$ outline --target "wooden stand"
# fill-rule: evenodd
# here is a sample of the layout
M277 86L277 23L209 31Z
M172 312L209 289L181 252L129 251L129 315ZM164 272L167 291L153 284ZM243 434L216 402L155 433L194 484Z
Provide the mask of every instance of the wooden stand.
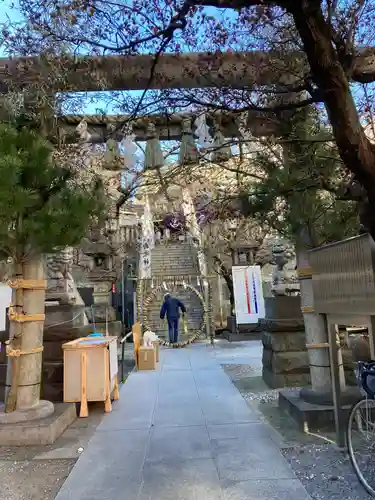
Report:
M111 412L112 408L111 399L111 395L113 392L113 400L119 400L118 375L117 337L100 337L96 338L81 338L67 343L63 345L64 357L64 402L81 402L80 417L88 417L88 402L92 402L103 401L105 412Z
M156 362L158 363L159 361L159 351L160 345L159 341L155 341L154 343L153 341L153 344L155 351Z
M142 336L141 329L141 325L139 321L132 325L133 343L134 351L134 355L137 371L139 368L139 362L138 355L139 349L141 345L141 340Z

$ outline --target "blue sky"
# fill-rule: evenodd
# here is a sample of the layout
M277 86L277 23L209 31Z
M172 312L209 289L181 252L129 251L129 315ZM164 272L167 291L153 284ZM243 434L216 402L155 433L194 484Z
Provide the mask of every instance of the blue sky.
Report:
M123 112L120 108L121 103L128 102L126 95L138 99L143 93L143 91L130 91L132 92L117 93L120 99L112 99L110 103L108 97L114 97L116 93L105 92L92 94L94 93L76 93L75 95L82 104L82 108L81 112L88 114L96 114L100 113L111 114L115 114ZM18 9L18 0L0 0L0 24L5 23L9 20L13 22L17 22L22 20L21 16ZM230 18L236 15L234 11L222 11L219 15L217 9L210 8L205 11L212 16L224 15ZM353 92L356 100L360 99L363 92L359 85L354 85ZM3 48L0 44L0 57L5 56ZM371 94L375 92L372 85L368 87ZM69 112L67 109L62 112Z
M10 20L13 22L21 21L21 17L18 8L18 4L17 0L0 0L0 25L6 23ZM0 57L3 57L5 54L2 46L0 44Z
M0 0L0 25L9 21L18 22L22 20L21 16L18 9L18 4L17 0ZM105 104L105 100L100 100L100 93L97 93L98 97L96 102L88 102L84 104L84 112L87 114L95 114L99 112L99 110L105 110L106 114L112 114L116 113L115 104L109 105L109 106ZM82 102L91 100L90 95L87 99L85 93L76 93L82 100ZM135 91L131 93L134 97L139 97L142 95L142 91ZM0 57L6 56L4 49L0 44ZM108 96L108 92L104 93Z
M95 95L92 93L76 93L74 97L78 97L83 107L82 112L88 114L114 114L122 113L120 108L121 102L125 101L129 95L133 98L141 98L143 91L129 91L125 93L118 100L114 99L110 103L108 98L112 95L110 92L95 93ZM0 0L0 25L9 21L14 22L23 21L18 9L18 0ZM224 11L217 12L217 9L211 8L204 9L208 15L215 16L222 15ZM0 44L0 57L6 56L4 49ZM63 112L69 112L66 108ZM236 15L233 11L230 12ZM228 17L228 12L226 14Z
M0 0L0 23L4 23L5 22L9 19L16 22L22 19L21 18L21 17L18 10L18 5L17 0Z

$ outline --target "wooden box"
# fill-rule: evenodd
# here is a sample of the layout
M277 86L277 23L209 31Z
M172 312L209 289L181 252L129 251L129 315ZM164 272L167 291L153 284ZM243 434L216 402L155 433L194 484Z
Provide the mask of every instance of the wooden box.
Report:
M64 402L81 402L80 417L88 417L88 402L96 402L103 401L105 404L105 411L109 413L112 409L111 400L112 391L116 401L119 397L118 384L118 370L117 337L87 337L74 340L63 345L64 357Z
M138 369L141 370L155 370L156 366L156 352L154 347L151 348L149 347L140 346L138 353Z

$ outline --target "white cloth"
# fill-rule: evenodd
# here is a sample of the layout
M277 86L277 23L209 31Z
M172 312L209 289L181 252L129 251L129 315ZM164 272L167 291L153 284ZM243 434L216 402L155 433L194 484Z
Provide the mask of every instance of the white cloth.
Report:
M155 236L153 219L152 214L149 203L148 197L146 197L146 202L144 206L144 213L142 217L142 231L141 238L140 261L140 279L147 279L151 278L151 254L152 250L155 246Z
M122 150L124 161L124 170L130 170L134 168L136 164L137 160L137 146L134 141L135 139L135 134L130 134L125 136L121 142Z
M206 149L212 147L213 140L210 134L208 126L206 122L206 115L203 113L197 117L194 123L196 127L195 135L196 133L198 143L201 148Z

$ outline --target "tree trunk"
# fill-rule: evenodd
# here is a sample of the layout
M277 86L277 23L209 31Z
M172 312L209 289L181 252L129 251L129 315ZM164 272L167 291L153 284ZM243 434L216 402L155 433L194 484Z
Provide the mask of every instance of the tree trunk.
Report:
M16 410L17 396L17 391L19 368L19 357L8 357L7 363L6 386L4 402L5 400L5 412L12 412ZM22 324L14 321L10 321L9 326L9 337L12 349L16 350L21 349ZM23 290L19 288L12 290L11 304L15 313L18 314L22 314L23 308ZM22 265L16 263L14 280L23 279L23 272Z
M218 267L220 274L223 278L228 288L231 311L231 315L233 313L235 306L234 293L233 280L231 272L231 270L226 267L218 255L213 257L214 262L218 265Z
M21 350L21 356L9 356L9 362L11 366L11 388L6 401L6 411L23 410L34 408L39 404L42 367L42 354L44 321L26 321L21 323L11 320L10 327L11 339L10 350ZM45 289L15 289L13 296L17 302L12 305L16 305L15 312L26 315L37 315L44 314L45 306ZM44 264L42 256L38 257L24 262L17 270L16 278L27 280L45 280Z
M345 165L356 177L367 191L370 205L375 206L375 148L367 138L361 123L350 89L349 81L346 71L350 70L344 67L332 42L331 28L324 18L320 2L303 0L299 2L292 2L289 11L293 17L297 29L303 43L305 52L310 65L313 80L323 95L323 98L340 155ZM375 224L371 223L368 229L375 235Z

